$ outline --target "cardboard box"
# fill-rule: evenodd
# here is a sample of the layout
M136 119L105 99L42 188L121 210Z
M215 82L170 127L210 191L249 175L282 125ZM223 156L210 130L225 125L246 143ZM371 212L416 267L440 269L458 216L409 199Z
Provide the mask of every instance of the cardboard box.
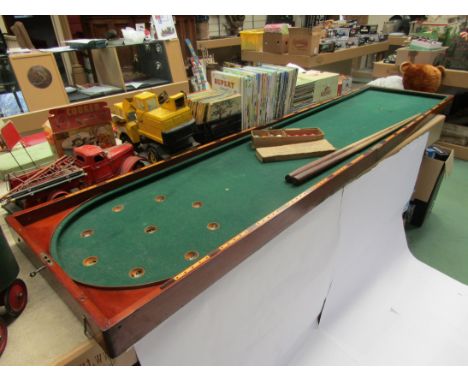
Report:
M263 51L265 52L281 54L288 52L288 44L289 36L278 32L265 32L263 36Z
M99 146L103 148L111 147L116 145L113 129L111 124L106 124L90 126L82 128L72 129L66 131L55 133L52 130L48 120L43 126L49 143L54 150L58 157L65 155L73 156L73 148L81 146L85 144L90 144Z
M289 54L304 55L317 55L319 52L319 48L322 30L323 29L319 27L309 28L303 28L293 27L289 29Z
M439 189L445 174L449 175L453 169L454 155L453 150L445 150L451 153L445 161L439 159L431 158L425 155L422 161L415 187L412 197L410 210L411 210L409 220L410 224L418 227L421 226L432 209L434 203Z
M55 109L49 111L49 118L43 126L50 145L54 148L56 153L59 157L63 155L73 155L73 147L78 147L87 144L97 145L103 148L114 146L116 143L112 125L110 110L105 102L94 103Z
M442 141L438 141L436 146L449 150L453 150L455 158L463 160L468 160L468 147L454 144Z
M68 354L57 360L52 364L55 366L132 366L138 364L139 361L136 353L133 347L129 349L116 358L110 358L101 347L93 340L88 340Z
M403 62L408 61L412 62L414 64L428 64L432 65L437 58L445 55L445 50L446 52L447 47L443 47L440 49L429 51L421 51L411 50L407 47L403 47L396 50L396 65L400 66Z
M457 124L447 122L444 124L440 140L449 143L454 144L460 146L468 146L468 126Z

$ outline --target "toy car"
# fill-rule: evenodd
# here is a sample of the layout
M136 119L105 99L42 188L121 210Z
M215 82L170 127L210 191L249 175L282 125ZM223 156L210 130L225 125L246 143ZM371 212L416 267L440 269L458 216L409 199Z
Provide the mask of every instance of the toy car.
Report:
M134 154L133 146L127 142L123 144L104 149L94 145L85 145L73 148L73 157L63 156L50 165L24 173L9 174L7 180L9 192L0 198L0 200L4 205L4 209L11 210L5 207L8 203L14 202L19 208L28 208L38 204L64 196L79 189L87 187L134 170L145 165L142 158Z

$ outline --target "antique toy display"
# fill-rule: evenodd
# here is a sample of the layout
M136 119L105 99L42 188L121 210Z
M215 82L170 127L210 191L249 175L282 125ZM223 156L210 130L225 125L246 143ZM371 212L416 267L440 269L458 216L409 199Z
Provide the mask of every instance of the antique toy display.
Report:
M298 185L287 183L284 176L312 161L308 158L267 163L259 162L252 147L249 129L185 152L128 174L120 176L57 200L9 215L6 219L21 246L29 249L30 259L37 265L46 265L42 274L66 297L70 307L111 356L119 355L201 292L330 195L374 165L379 159L415 132L425 117L442 109L451 100L451 96L374 88L365 89L282 118L272 125L272 129L305 128L318 127L337 151L397 124L398 130L389 131L369 148L364 148L318 175ZM163 129L154 113L147 115L156 98L122 110L129 131L150 136L154 126L162 135ZM170 115L177 117L185 99L175 96ZM186 116L170 122L170 126L185 126Z
M28 208L69 194L80 189L90 186L136 169L144 165L143 158L135 155L133 146L128 143L116 147L110 111L105 102L98 102L82 105L65 107L50 110L48 119L44 127L49 143L54 149L59 158L46 166L39 166L31 159L34 166L32 170L23 169L7 174L5 181L9 191L0 197L0 201L5 209L10 212L19 208Z
M96 145L103 148L114 146L116 143L114 136L110 111L105 102L97 102L89 104L59 108L50 110L48 120L44 126L49 142L56 152L58 156L67 155L72 155L74 148L87 144Z
M85 145L73 148L73 156L63 156L49 165L29 171L9 174L7 178L8 192L0 198L1 202L5 204L12 203L22 208L26 208L67 195L72 192L106 180L118 175L124 174L144 165L143 158L135 155L131 144L127 143L119 146L113 146L106 149L93 145ZM8 211L13 207L4 206Z
M193 134L194 120L190 109L187 105L185 93L181 92L169 97L165 92L158 97L152 92L142 92L130 99L126 99L122 102L115 104L113 108L114 116L119 132L119 138L124 142L131 142L137 150L146 152L148 160L152 163L167 157L171 154L193 145Z

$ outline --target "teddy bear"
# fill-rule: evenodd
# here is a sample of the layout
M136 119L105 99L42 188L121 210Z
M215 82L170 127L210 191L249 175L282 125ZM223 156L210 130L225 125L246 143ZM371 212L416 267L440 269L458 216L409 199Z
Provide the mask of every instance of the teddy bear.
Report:
M404 89L411 90L435 93L440 88L445 69L443 66L435 66L427 64L414 64L408 61L406 61L401 64L399 69L402 76Z

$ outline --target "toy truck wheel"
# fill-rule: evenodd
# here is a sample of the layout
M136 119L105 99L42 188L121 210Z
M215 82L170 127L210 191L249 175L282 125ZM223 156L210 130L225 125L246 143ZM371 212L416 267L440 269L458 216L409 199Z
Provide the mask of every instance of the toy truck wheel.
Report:
M5 349L7 344L8 334L7 326L4 320L0 318L0 356L1 356Z
M140 157L136 156L131 156L127 158L126 158L122 164L120 170L120 174L124 174L134 170L138 168L140 168L144 166L144 164Z
M150 163L154 163L157 162L162 159L159 152L158 148L154 145L150 144L152 145L148 145L147 150L147 158Z
M27 303L27 299L28 295L26 285L21 279L16 279L7 289L4 294L4 302L5 308L7 312L10 316L16 317L20 315L25 308Z

